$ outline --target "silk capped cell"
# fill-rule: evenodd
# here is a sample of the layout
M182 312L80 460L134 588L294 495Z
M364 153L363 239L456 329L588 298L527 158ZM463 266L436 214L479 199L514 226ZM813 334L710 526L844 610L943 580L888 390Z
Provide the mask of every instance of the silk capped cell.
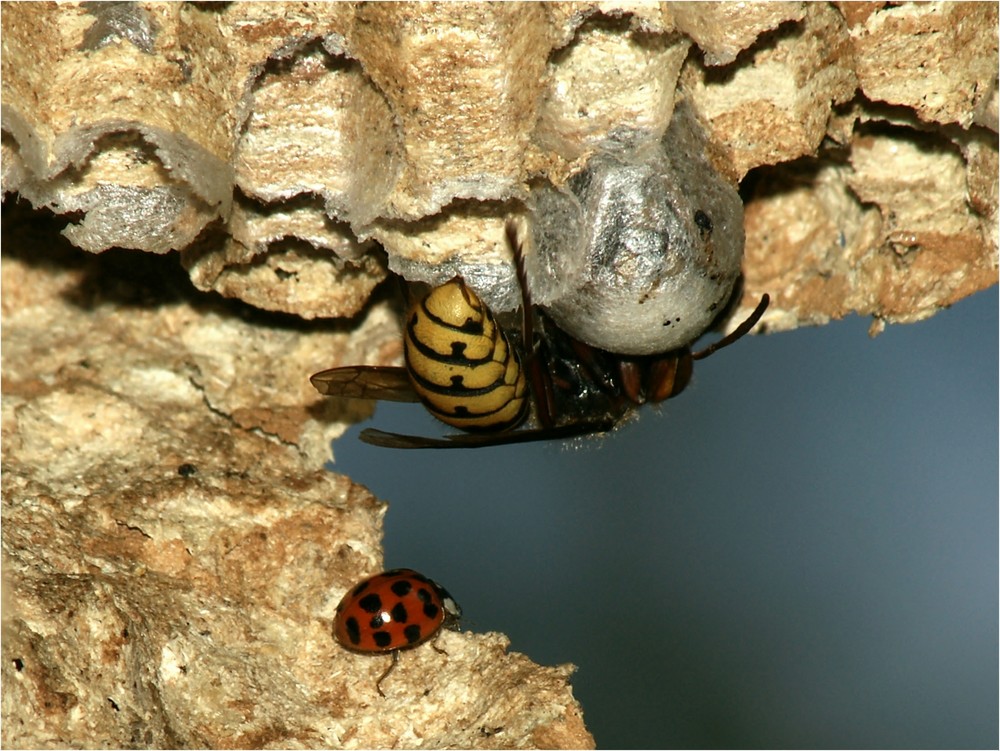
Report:
M741 272L744 241L743 206L738 192L714 168L707 157L704 132L689 104L679 102L663 138L625 129L614 130L605 143L563 187L542 182L531 193L532 222L526 265L533 303L545 309L559 327L578 340L603 350L624 355L652 355L688 346L706 331L728 302Z

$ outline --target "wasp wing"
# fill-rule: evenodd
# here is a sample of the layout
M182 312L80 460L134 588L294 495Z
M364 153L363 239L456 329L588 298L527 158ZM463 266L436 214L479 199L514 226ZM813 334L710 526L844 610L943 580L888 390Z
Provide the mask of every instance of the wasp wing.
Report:
M617 422L610 420L581 422L545 428L519 430L498 434L472 433L447 435L443 438L435 438L392 433L371 428L363 430L359 436L361 440L372 445L388 448L413 449L422 448L474 448L514 444L548 440L563 440L583 435L602 434L614 428Z
M414 402L419 400L412 388L406 369L401 367L365 366L348 366L319 372L310 377L311 384L323 395L365 399L405 402Z

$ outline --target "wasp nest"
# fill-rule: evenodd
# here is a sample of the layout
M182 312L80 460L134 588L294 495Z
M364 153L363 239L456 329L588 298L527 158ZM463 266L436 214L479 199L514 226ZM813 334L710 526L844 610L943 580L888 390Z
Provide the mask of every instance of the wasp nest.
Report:
M505 215L522 212L529 182L541 176L560 185L619 125L662 134L680 96L688 99L706 131L715 165L733 184L740 183L746 206L746 296L772 295L771 329L820 322L854 311L888 321L914 321L996 281L997 8L991 3L799 3L621 6L599 3L418 5L414 4L87 4L10 6L4 13L4 188L74 219L65 234L78 246L95 252L116 246L158 252L179 249L196 286L308 318L353 315L386 272L385 261L409 278L439 282L459 272L493 305L509 299L513 278L501 228Z
M3 471L5 583L3 733L5 746L580 746L593 744L567 685L569 668L542 668L511 652L500 635L445 634L446 672L421 671L416 651L392 678L402 698L376 706L360 671L373 682L384 667L338 651L328 631L335 605L352 580L379 568L382 505L343 478L316 471L334 433L360 415L317 406L306 375L335 364L386 364L400 357L398 329L386 307L365 303L390 269L412 280L440 282L460 273L494 307L517 301L503 222L535 205L540 190L571 191L624 129L654 141L668 132L675 110L693 117L706 164L742 197L745 231L743 320L764 291L773 299L764 323L775 331L859 312L881 322L917 320L997 281L997 5L988 3L544 4L264 4L12 3L3 12L2 180L4 192L59 215L70 243L93 253L119 248L180 253L186 275L177 280L163 259L137 254L76 255L28 218L14 230L19 201L5 201ZM187 277L198 287L288 316L264 315L191 295ZM710 226L695 217L690 234Z

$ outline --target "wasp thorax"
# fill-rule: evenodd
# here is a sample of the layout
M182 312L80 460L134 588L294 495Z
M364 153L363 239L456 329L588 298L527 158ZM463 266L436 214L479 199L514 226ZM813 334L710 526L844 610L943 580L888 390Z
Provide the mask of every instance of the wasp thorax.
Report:
M404 340L407 368L414 389L429 411L445 423L466 430L497 431L516 426L527 414L528 405L526 380L516 353L486 307L474 292L458 278L432 291L408 310Z
M547 184L533 191L532 250L525 259L534 302L544 306L561 329L592 346L620 354L641 355L660 353L689 345L703 333L727 303L740 272L744 240L742 203L737 191L714 170L704 154L704 133L686 103L679 103L664 138L655 140L632 132L618 131L562 189Z

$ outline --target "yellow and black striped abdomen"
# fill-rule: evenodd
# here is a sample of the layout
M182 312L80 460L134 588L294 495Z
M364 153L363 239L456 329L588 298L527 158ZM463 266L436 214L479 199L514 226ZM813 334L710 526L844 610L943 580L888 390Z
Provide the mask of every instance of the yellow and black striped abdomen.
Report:
M528 408L527 383L518 356L488 310L475 293L457 278L429 292L428 296L413 305L408 312L404 335L406 366L414 389L428 410L441 421L465 431L500 431L514 427L524 419Z

